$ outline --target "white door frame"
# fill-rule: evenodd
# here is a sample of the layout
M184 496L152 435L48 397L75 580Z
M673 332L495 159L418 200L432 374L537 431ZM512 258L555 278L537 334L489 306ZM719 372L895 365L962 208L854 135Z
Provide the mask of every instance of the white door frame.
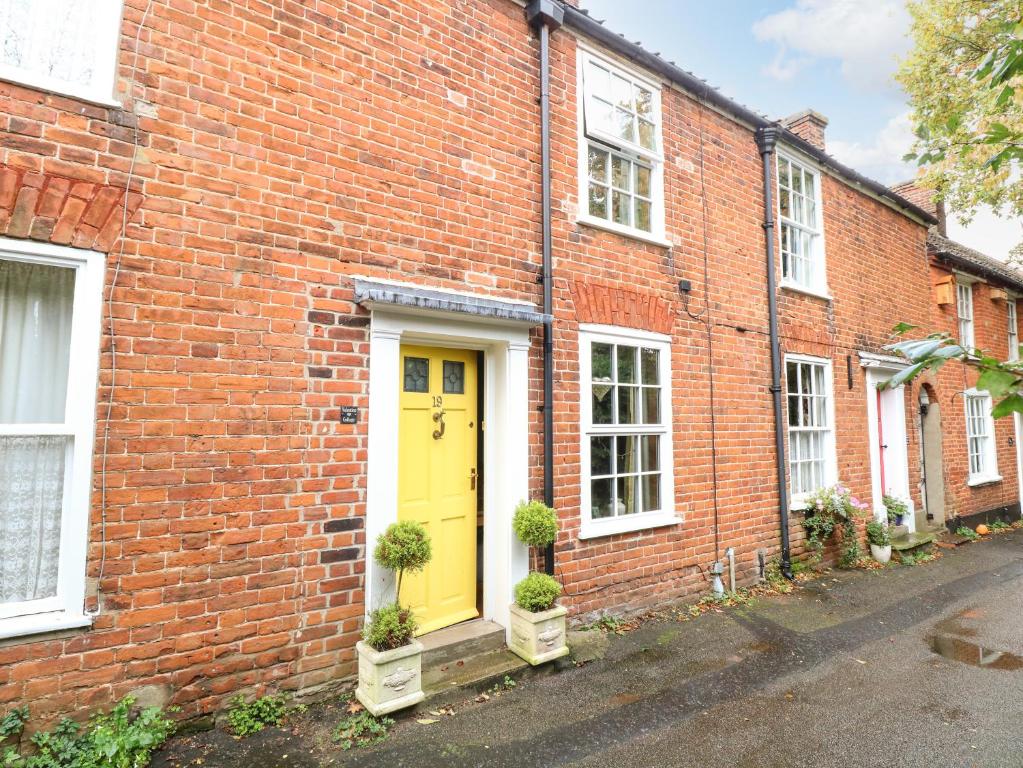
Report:
M400 345L407 344L474 349L484 351L484 468L483 617L508 629L514 584L528 573L528 551L513 535L511 520L517 502L528 497L528 456L529 326L521 323L497 323L478 318L381 305L372 307L370 330L366 521L366 567L365 614L394 597L394 575L376 565L371 556L378 536L397 519L397 465L399 430Z
M881 484L881 460L878 431L878 384L886 381L905 366L898 363L881 360L866 360L863 364L866 369L866 388L868 431L870 455L872 502L875 520L886 519L886 512L882 501L885 491ZM888 450L901 453L905 469L904 494L908 509L904 522L911 533L915 531L915 506L910 493L909 478L909 459L905 407L905 387L901 386L893 390L882 390L882 398L887 398L902 419L893 419L890 426L895 430L884 435ZM887 477L889 489L893 485ZM886 422L885 429L890 427Z

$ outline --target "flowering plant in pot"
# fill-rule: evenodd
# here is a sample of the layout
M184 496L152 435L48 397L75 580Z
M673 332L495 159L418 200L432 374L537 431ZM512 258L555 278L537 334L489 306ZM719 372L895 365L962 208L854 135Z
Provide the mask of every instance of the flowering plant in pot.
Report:
M829 487L820 489L808 497L804 526L807 532L807 544L817 562L822 559L824 544L838 531L841 550L839 561L839 567L852 567L863 556L855 525L856 518L862 516L868 506L852 495L848 488L840 484Z
M566 641L566 609L555 604L562 591L561 585L552 577L544 573L532 572L515 586L515 603L510 607L511 627L510 649L533 666L567 655L569 651ZM516 509L513 521L513 528L518 538L528 547L542 547L554 542L558 529L556 512L539 501L520 502Z
M889 524L902 525L908 512L908 504L901 498L885 494L882 498L882 502L886 510Z
M363 640L356 644L359 657L359 678L356 697L372 715L379 716L423 701L421 673L421 658L424 647L414 637L417 626L412 610L400 605L401 582L405 573L421 571L432 557L431 541L422 525L413 521L403 521L391 525L378 539L373 559L381 566L396 573L395 601L373 610L363 632Z
M883 564L888 563L891 557L891 543L890 534L887 525L881 521L873 520L866 524L866 532L872 556L878 562Z

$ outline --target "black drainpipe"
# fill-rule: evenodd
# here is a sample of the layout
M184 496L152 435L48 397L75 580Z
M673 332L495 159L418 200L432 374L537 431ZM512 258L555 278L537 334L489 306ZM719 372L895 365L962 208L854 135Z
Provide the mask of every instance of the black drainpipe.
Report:
M781 371L782 366L778 325L773 194L772 183L772 159L777 140L781 129L776 125L759 128L756 132L756 139L763 165L764 227L766 241L769 329L771 360L771 390L773 404L775 448L776 457L781 537L781 571L786 578L792 580L788 509L789 505L785 459L785 428L782 401Z
M544 321L543 330L543 465L544 504L554 507L553 472L553 364L552 311L552 232L550 118L550 33L562 25L564 14L564 8L554 0L532 0L526 8L528 24L537 30L540 47L540 102L541 124L542 208L542 279ZM554 575L554 544L546 547L544 560L546 574Z

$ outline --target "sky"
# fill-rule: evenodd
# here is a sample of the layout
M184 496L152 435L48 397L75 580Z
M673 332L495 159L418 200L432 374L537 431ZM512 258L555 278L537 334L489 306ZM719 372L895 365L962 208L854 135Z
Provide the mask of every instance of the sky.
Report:
M909 151L913 139L910 112L905 95L893 78L900 57L910 49L909 18L903 0L600 0L581 0L581 5L610 28L707 81L725 95L769 117L778 119L810 107L828 117L827 152L865 175L888 185L912 179L917 169L900 158ZM980 251L1002 259L1023 238L1023 228L1018 220L999 219L991 211L981 211L968 227L950 218L948 235Z

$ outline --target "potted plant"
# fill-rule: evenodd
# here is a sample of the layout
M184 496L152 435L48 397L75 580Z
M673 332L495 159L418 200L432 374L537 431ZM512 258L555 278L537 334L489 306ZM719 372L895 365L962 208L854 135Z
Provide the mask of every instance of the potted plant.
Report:
M566 643L566 608L555 604L562 591L561 585L550 575L532 572L515 586L515 603L510 607L511 629L510 649L533 666L567 655L570 651ZM540 547L553 543L559 530L555 511L539 501L520 502L516 509L513 521L513 528L518 538L528 547Z
M413 637L417 626L412 610L400 605L400 592L403 575L407 572L421 571L432 557L430 540L422 525L412 520L391 524L378 540L373 556L379 565L396 573L395 600L372 611L361 641L356 645L359 658L359 680L355 696L373 716L380 716L419 703L424 699L421 676L421 658L424 646Z
M890 534L887 525L878 520L872 520L866 524L866 532L872 556L878 562L884 564L889 563L891 556L891 543Z
M889 524L902 525L908 512L908 506L906 502L896 496L884 495L882 501L887 513Z
M863 514L868 506L853 496L848 488L840 484L820 489L808 497L804 523L807 534L807 545L817 563L822 559L824 544L838 531L841 550L839 561L839 567L853 567L862 555L855 524L855 519Z

